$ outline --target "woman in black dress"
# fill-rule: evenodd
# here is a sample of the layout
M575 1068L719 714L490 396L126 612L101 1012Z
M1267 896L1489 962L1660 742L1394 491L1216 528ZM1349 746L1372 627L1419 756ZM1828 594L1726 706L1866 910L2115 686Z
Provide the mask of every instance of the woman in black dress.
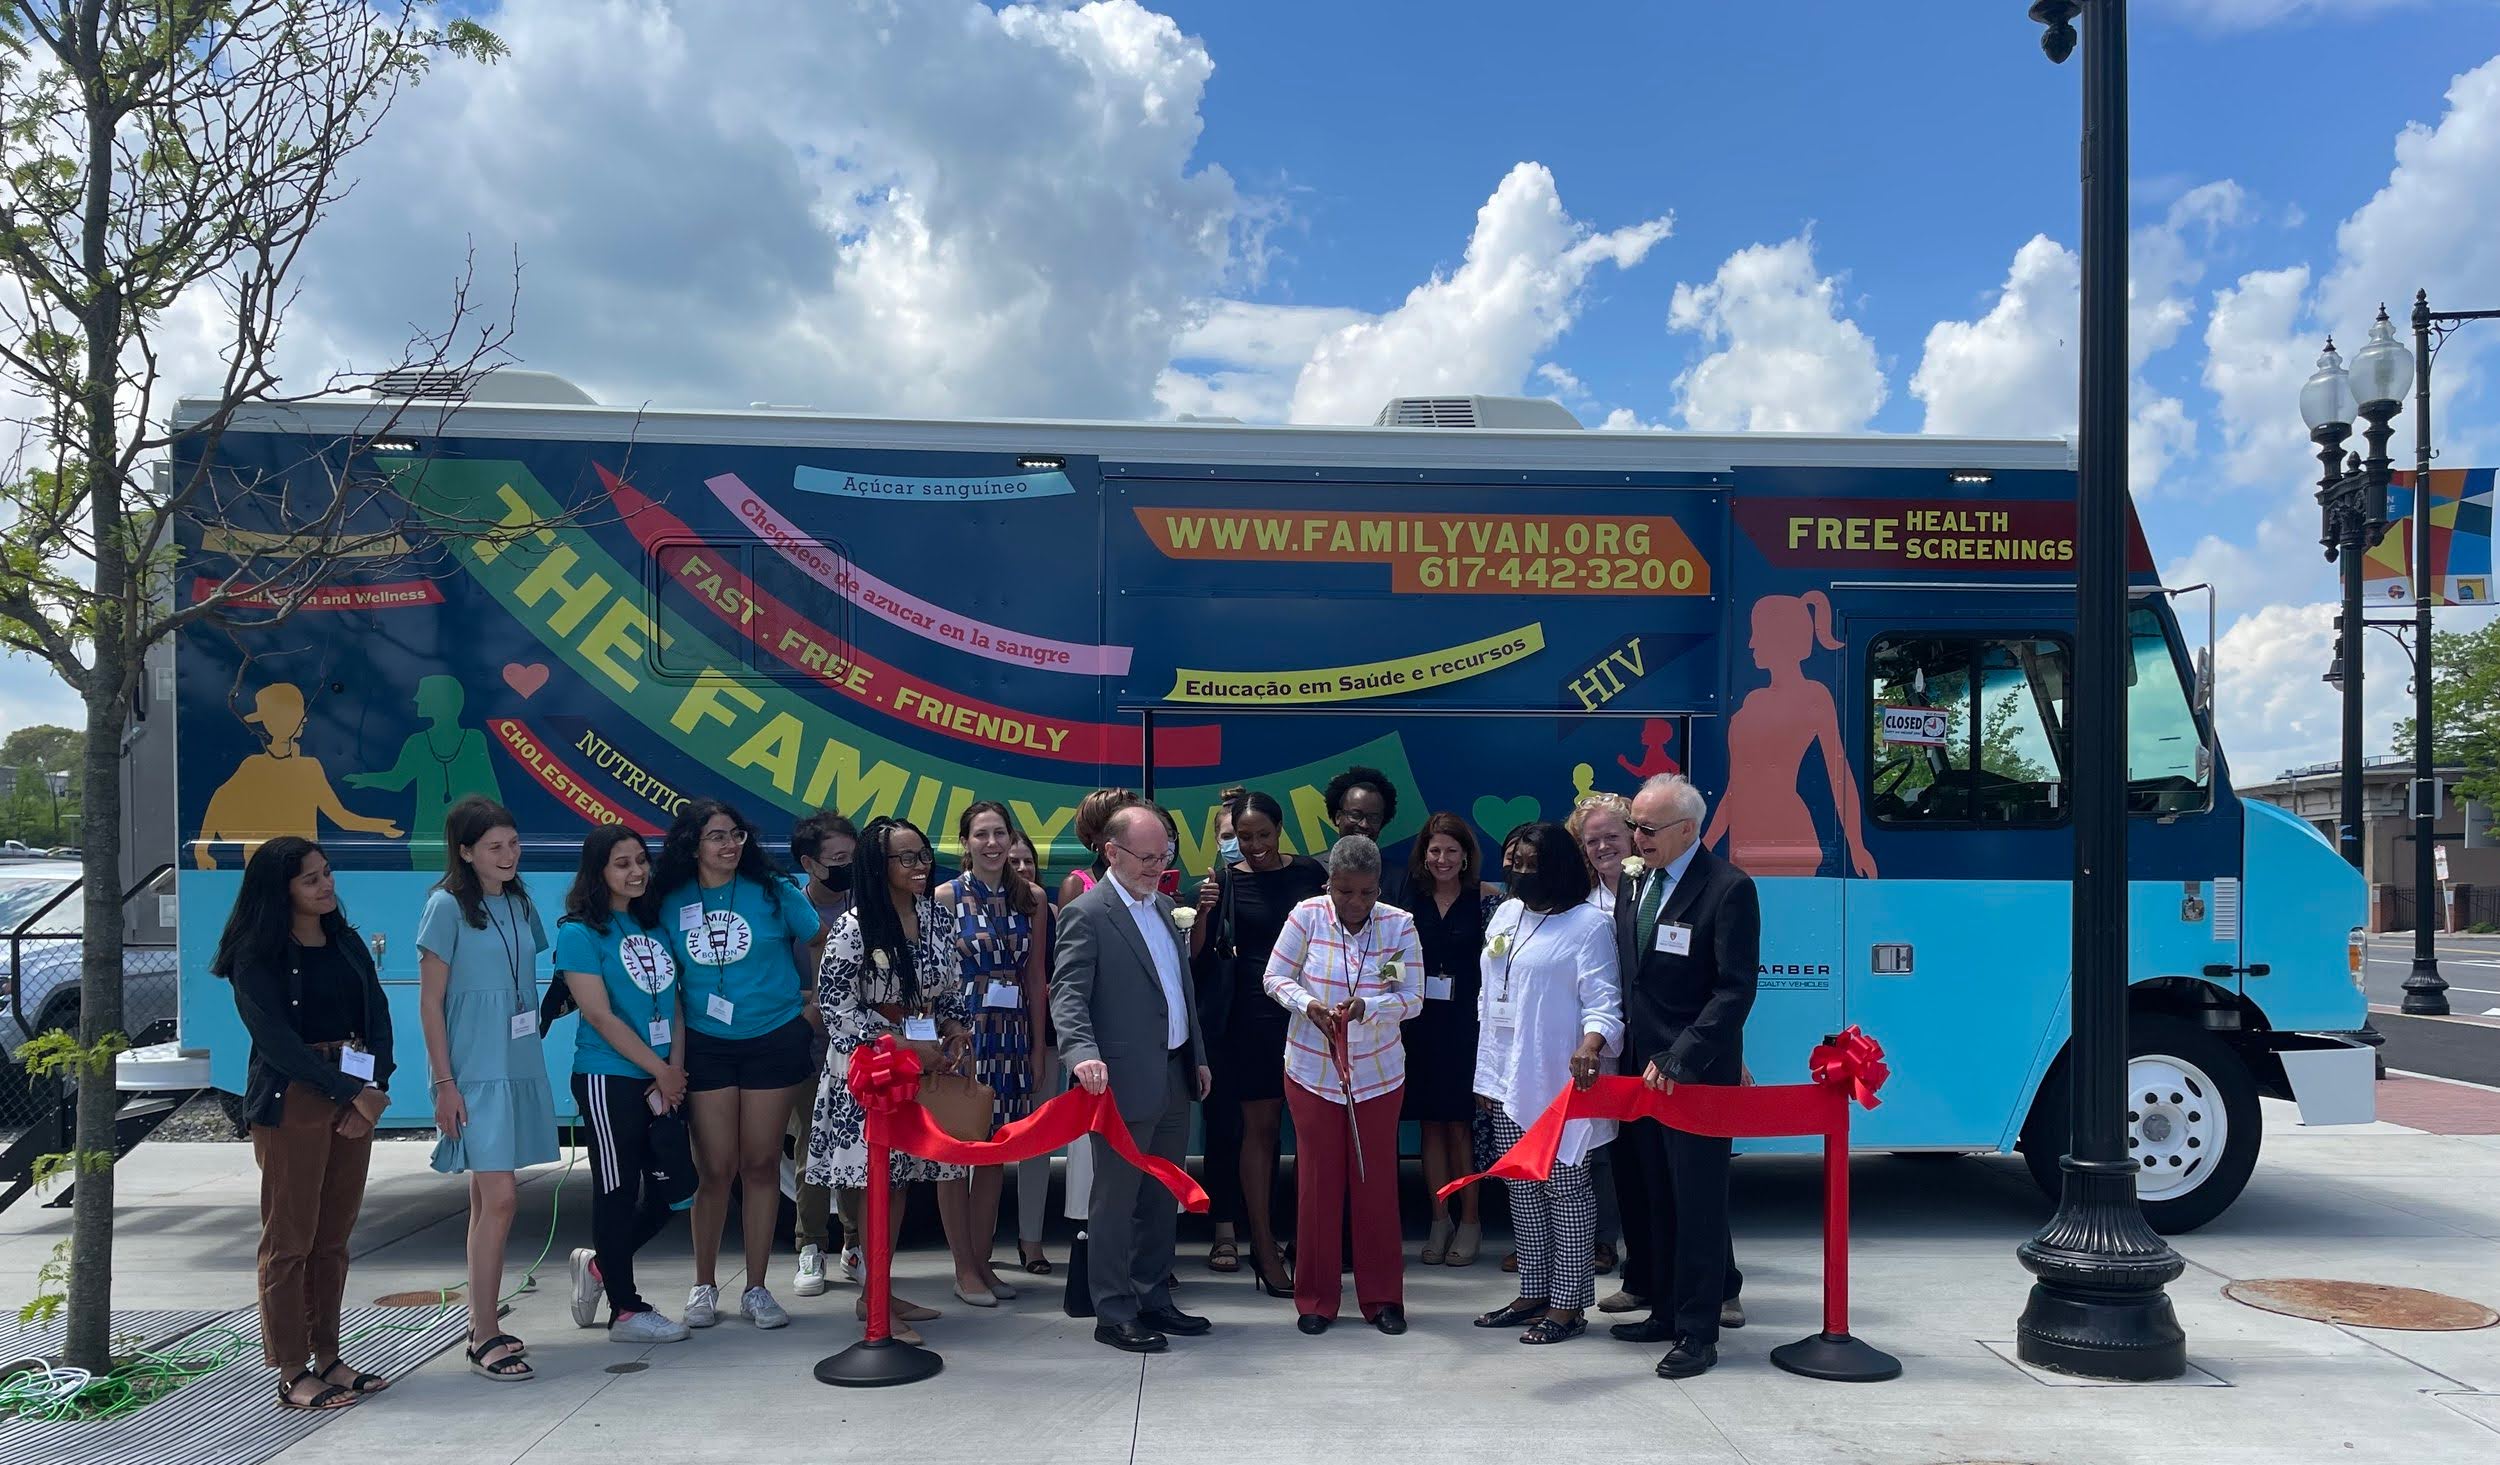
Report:
M1283 810L1273 797L1254 790L1231 803L1233 830L1242 858L1210 877L1219 887L1206 919L1198 921L1192 937L1211 928L1228 934L1233 953L1230 1005L1215 1065L1215 1103L1238 1105L1241 1117L1240 1180L1256 1280L1270 1296L1292 1297L1294 1287L1274 1231L1272 1208L1283 1110L1286 1031L1292 1016L1265 995L1262 976L1280 931L1294 906L1326 889L1327 872L1314 858L1282 852Z
M1408 901L1425 963L1424 1011L1403 1030L1408 1073L1402 1118L1419 1123L1425 1184L1431 1194L1472 1168L1472 1131L1476 1106L1472 1090L1477 1048L1480 965L1486 916L1500 898L1498 890L1479 881L1480 850L1464 818L1441 811L1428 817L1415 842L1406 877ZM1459 1195L1455 1210L1435 1199L1431 1228L1419 1259L1426 1265L1466 1266L1474 1262L1482 1237L1477 1187Z

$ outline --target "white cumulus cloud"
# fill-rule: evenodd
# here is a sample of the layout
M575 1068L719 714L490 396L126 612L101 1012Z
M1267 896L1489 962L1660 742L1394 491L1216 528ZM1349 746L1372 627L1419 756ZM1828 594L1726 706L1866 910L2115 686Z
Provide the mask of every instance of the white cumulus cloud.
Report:
M1843 313L1839 281L1817 272L1809 233L1776 244L1751 246L1732 253L1708 284L1678 283L1670 305L1669 329L1696 334L1716 349L1677 377L1678 409L1689 429L1709 432L1765 431L1846 432L1863 430L1888 396L1884 373L1871 338Z
M1663 216L1601 233L1566 213L1553 174L1541 164L1523 161L1511 170L1480 209L1461 265L1447 275L1436 273L1385 314L1338 329L1322 339L1296 379L1289 414L1297 422L1368 423L1391 396L1517 392L1543 351L1569 329L1589 279L1600 266L1632 267L1672 230L1672 218Z

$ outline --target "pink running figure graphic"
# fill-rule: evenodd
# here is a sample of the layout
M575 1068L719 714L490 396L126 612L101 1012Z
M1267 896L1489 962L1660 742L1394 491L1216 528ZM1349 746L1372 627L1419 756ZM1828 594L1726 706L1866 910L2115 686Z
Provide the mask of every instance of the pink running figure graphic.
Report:
M1681 764L1667 751L1675 735L1675 726L1671 721L1661 718L1649 718L1644 721L1642 732L1644 755L1638 764L1623 755L1617 755L1617 763L1636 779L1643 779L1663 773L1683 772Z
M1752 876L1815 876L1821 869L1823 846L1813 816L1798 788L1800 772L1819 742L1853 871L1860 877L1875 878L1877 866L1862 840L1860 795L1841 740L1835 703L1828 687L1806 675L1802 665L1818 643L1827 650L1843 645L1830 631L1831 607L1824 592L1810 591L1801 596L1771 595L1758 599L1752 608L1750 649L1756 666L1769 673L1769 684L1746 695L1728 727L1729 784L1700 842L1714 849L1724 835L1731 861Z

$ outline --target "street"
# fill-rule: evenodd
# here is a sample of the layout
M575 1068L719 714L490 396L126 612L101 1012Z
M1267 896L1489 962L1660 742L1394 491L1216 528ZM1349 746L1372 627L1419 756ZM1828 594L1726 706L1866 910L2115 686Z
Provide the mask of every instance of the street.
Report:
M2500 1085L2500 936L2441 935L2435 944L2442 977L2449 982L2450 1019L2402 1016L2403 981L2411 969L2413 939L2408 932L2374 934L2368 941L2365 976L2373 1026L2387 1038L2380 1055L2388 1069L2489 1085Z
M2434 944L2442 975L2450 984L2451 1011L2460 1015L2500 1015L2500 936L2440 935ZM2402 1001L2402 983L2412 966L2413 938L2410 932L2387 932L2370 935L2367 949L2366 988L2371 1006L2397 1007Z

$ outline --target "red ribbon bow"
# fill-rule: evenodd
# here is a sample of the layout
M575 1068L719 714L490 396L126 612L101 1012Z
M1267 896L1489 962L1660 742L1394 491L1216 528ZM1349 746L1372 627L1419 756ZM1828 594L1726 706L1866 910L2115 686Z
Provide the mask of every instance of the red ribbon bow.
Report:
M1809 1074L1815 1083L1844 1090L1851 1099L1870 1110L1880 1105L1876 1094L1888 1078L1890 1072L1879 1043L1854 1025L1814 1047L1809 1056Z
M865 1112L896 1114L916 1104L922 1069L915 1053L897 1044L891 1034L883 1034L872 1047L856 1049L849 1062L847 1080L849 1090Z

